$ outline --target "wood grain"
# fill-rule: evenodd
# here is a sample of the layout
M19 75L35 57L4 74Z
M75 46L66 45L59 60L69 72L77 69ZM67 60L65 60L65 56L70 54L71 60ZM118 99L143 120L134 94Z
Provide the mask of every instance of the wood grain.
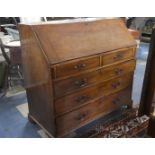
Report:
M91 120L96 118L96 117L110 112L113 110L118 108L122 105L127 105L131 103L131 94L130 90L124 90L120 92L110 96L108 96L104 98L100 98L100 99L85 106L84 107L65 115L56 119L56 122L58 127L57 134L60 136L65 135L65 133L67 133L72 129L74 129L83 125L87 123Z
M133 73L135 66L135 60L136 42L130 34L121 19L117 18L112 19L101 19L90 21L83 20L74 22L59 21L50 23L27 24L20 24L19 28L22 48L22 58L26 91L28 100L30 121L34 121L50 135L56 137L60 137L71 132L72 131L96 119L100 116L104 116L108 113L117 109L122 105L129 105L130 109L132 105L131 93L132 89Z

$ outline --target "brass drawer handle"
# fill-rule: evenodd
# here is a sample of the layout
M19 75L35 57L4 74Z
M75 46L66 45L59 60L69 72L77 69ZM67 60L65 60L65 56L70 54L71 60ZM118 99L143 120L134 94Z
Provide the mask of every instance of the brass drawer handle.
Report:
M78 115L76 119L79 121L83 121L87 115L86 113L82 113Z
M82 95L84 96L79 96L76 100L77 103L82 103L86 102L89 98L88 96Z
M74 66L75 71L76 70L80 70L85 68L86 66L86 64L78 64Z
M116 75L118 75L122 74L123 70L124 69L116 68L118 69L114 69L116 70L114 71Z
M79 80L75 81L75 85L79 87L83 87L87 85L87 78L86 78Z
M118 60L123 58L123 55L119 53L117 55L113 57L114 60Z
M119 85L120 86L121 83L118 81L117 82L113 82L112 85L112 87L116 89Z
M115 105L116 105L120 103L120 99L118 98L117 98L111 102Z

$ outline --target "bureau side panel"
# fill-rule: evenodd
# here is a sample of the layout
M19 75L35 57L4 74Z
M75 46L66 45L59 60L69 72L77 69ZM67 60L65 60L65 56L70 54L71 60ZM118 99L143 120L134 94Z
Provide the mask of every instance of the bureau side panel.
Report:
M29 114L30 118L34 120L36 122L43 128L47 131L49 135L55 135L55 125L54 116L53 95L53 90L50 70L46 56L40 45L38 39L37 41L37 37L30 26L24 25L19 25L21 41L22 49L22 57L24 76L27 95L29 108Z

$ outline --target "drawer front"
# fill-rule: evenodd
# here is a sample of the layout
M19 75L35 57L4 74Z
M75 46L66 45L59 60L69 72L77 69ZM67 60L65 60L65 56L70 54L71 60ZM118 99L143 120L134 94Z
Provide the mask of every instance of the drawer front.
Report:
M86 74L85 74L78 76L66 79L65 80L55 81L54 84L55 97L60 97L64 95L69 92L82 88L83 88L100 80L101 73L100 70L99 70Z
M121 61L124 61L122 60L133 58L135 55L135 51L134 50L136 49L131 48L129 49L123 50L111 52L107 52L109 53L103 55L102 60L103 65L106 65Z
M65 64L60 64L56 65L56 78L60 78L65 76L69 76L71 75L80 73L89 69L92 69L100 66L100 60L99 56L95 56L97 57L87 58L89 59L80 60L72 62L64 63Z
M107 80L111 78L121 76L130 72L133 72L135 70L136 62L135 60L131 60L129 61L125 61L127 62L120 63L116 65L111 65L113 66L106 67L102 69L101 70L101 79L103 80Z
M66 112L70 111L75 108L79 108L78 107L83 105L84 104L97 97L98 95L98 90L96 88L92 87L91 88L80 91L70 95L65 96L55 100L55 107L56 115L60 115Z
M70 130L75 129L87 123L91 120L99 116L103 116L105 114L114 110L118 108L122 105L127 105L131 104L131 91L128 89L126 89L116 94L111 95L100 99L94 102L90 103L82 108L79 109L67 114L57 118L56 121L58 131L58 135L62 135L69 132Z
M130 60L132 61L126 61L128 62L121 63L117 65L113 65L109 67L103 68L99 70L94 71L87 74L84 74L79 76L68 78L69 79L55 81L54 84L55 95L56 97L60 97L64 95L69 92L71 92L78 89L83 88L92 84L106 80L107 80L114 77L120 76L129 72L133 71L135 67L135 60Z
M102 83L91 87L87 88L84 89L74 93L74 94L67 95L58 99L55 100L55 107L56 115L59 115L66 112L71 111L71 110L79 107L87 103L93 99L98 98L96 97L106 96L112 93L114 93L122 89L126 88L132 84L132 73L130 73L118 78L108 81Z
M78 74L89 69L91 69L96 68L100 66L100 56L94 56L94 57L83 59L75 60L60 64L55 65L55 69L56 68L54 72L55 75L52 77L56 78L60 78L76 74ZM108 53L103 55L102 58L102 65L107 65L118 61L122 61L124 59L129 59L134 57L135 53L135 49L134 48L130 48L128 49L123 49L119 51L108 52Z

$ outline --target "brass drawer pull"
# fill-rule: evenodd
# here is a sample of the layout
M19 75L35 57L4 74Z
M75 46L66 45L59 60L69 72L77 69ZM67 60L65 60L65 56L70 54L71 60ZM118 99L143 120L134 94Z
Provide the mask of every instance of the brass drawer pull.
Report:
M116 89L119 85L120 86L121 83L118 81L117 82L113 82L112 85L112 87Z
M118 68L114 71L116 75L118 75L122 74L123 70L123 69Z
M85 102L90 98L88 96L82 95L84 96L79 96L76 100L77 103L81 103Z
M78 64L74 66L75 71L76 70L80 70L85 68L86 66L86 64Z
M78 115L76 119L79 121L83 121L87 115L86 113L82 113Z
M87 85L87 79L85 78L80 80L75 81L75 85L79 87L83 87Z
M120 103L120 99L118 98L117 98L111 102L115 105L116 105Z
M119 53L114 57L113 58L114 60L118 60L123 58L123 55Z

